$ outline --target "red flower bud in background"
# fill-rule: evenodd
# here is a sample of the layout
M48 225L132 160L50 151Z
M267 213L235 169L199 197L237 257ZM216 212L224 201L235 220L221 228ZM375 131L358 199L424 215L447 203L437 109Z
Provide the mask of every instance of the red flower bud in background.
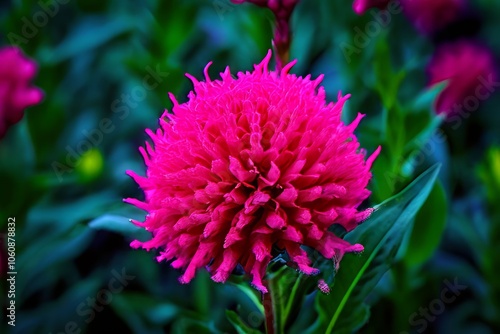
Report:
M372 8L376 8L383 9L387 6L390 1L391 0L355 0L353 3L353 9L356 14L361 15L365 13L368 9Z
M418 30L424 33L429 34L433 33L441 29L458 19L461 13L465 8L466 5L464 0L401 0L404 12L413 23Z
M429 79L429 85L447 81L446 86L436 100L435 108L438 113L444 113L449 116L466 111L473 111L479 106L479 102L488 98L500 85L497 81L498 76L496 71L493 57L490 51L486 48L474 42L468 41L460 41L454 43L444 44L437 49L427 68Z
M41 102L43 97L42 91L38 88L31 85L31 81L34 77L37 70L37 66L35 62L25 57L19 48L9 46L0 49L0 139L4 136L8 128L21 120L27 107L32 106Z

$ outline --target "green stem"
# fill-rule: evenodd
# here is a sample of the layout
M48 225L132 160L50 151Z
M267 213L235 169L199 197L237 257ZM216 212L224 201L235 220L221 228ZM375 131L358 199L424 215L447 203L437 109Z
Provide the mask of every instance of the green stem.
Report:
M196 278L194 282L194 288L196 304L197 311L204 316L208 317L210 309L210 295L209 278L206 273L200 273Z
M395 314L393 326L394 326L393 330L397 332L407 330L409 326L409 322L408 318L412 312L412 307L413 303L409 302L411 300L411 296L410 289L408 285L408 269L404 262L399 262L394 265L392 272L395 284L395 289L396 291L394 295L395 309Z
M491 218L490 229L490 237L486 252L483 256L482 267L484 275L489 285L490 291L488 299L493 310L491 314L495 315L500 313L500 284L497 278L497 269L500 265L500 260L497 255L500 250L497 240L500 238L500 211L498 211L497 207L490 205L490 212ZM490 320L494 329L500 330L500 318L493 316Z
M262 303L264 307L265 322L266 332L268 334L273 334L275 333L275 329L274 312L273 306L272 295L270 289L270 285L265 282L264 283L264 284L268 290L268 293L262 293Z

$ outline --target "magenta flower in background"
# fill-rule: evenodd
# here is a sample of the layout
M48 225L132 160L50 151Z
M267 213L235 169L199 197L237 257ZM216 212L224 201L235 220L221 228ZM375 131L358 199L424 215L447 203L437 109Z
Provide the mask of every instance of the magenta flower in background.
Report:
M448 81L446 86L436 100L435 108L438 113L444 113L448 116L454 115L460 112L464 109L471 110L477 108L479 101L486 99L492 92L497 76L493 57L490 51L486 48L470 41L462 41L443 45L437 49L427 68L429 79L429 85L433 85L444 81Z
M464 0L401 0L402 6L404 11L407 16L413 23L420 32L429 34L437 31L456 20L467 5Z
M205 68L205 81L199 81L188 75L195 85L186 103L179 104L172 95L173 114L165 112L160 119L160 127L157 131L146 130L153 144L140 149L147 167L146 177L137 176L134 172L128 172L145 192L145 200L125 199L130 203L148 212L145 222L133 222L152 233L152 239L144 242L135 241L130 245L135 248L162 249L157 261L174 261L170 264L185 271L179 281L186 284L193 279L198 268L206 267L215 282L225 282L239 263L252 278L252 284L262 292L267 292L263 279L270 260L273 245L287 252L294 267L307 274L317 274L301 245L314 248L337 265L345 252L362 252L362 245L352 245L327 230L334 224L339 224L349 231L370 215L371 209L359 211L357 207L371 194L366 188L371 176L370 168L379 150L366 159L353 132L363 116L359 114L351 124L345 125L341 120L341 111L348 96L340 96L336 103L326 103L324 89L319 86L322 76L312 81L309 76L304 78L288 73L295 62L290 63L279 72L268 70L271 53L252 72L240 73L234 79L228 67L218 80L211 80Z
M35 75L37 70L37 66L35 62L25 57L19 48L9 46L0 49L0 139L4 136L8 128L22 119L25 109L41 102L43 98L43 94L41 90L31 85L31 82Z
M356 14L361 15L365 13L368 9L373 8L385 9L389 3L391 1L389 0L355 0L353 3L353 9Z

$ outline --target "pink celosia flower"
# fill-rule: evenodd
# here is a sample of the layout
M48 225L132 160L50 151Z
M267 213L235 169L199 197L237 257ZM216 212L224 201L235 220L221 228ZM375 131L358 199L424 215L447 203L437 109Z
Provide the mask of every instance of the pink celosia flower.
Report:
M42 91L30 84L37 71L37 67L35 62L23 56L22 51L16 47L5 47L0 49L0 139L6 134L8 127L18 122L22 119L25 108L41 102L43 95Z
M187 102L180 104L170 95L173 102L173 114L165 112L160 119L160 127L157 131L146 130L153 143L140 148L147 167L147 177L141 177L132 172L128 172L145 192L145 202L134 199L124 200L148 212L145 222L133 222L153 233L152 239L144 242L135 241L130 245L135 248L162 249L157 261L173 261L171 266L185 270L179 282L186 283L192 280L197 269L206 266L215 282L225 282L239 263L252 278L253 285L262 292L268 292L262 280L272 256L271 252L273 245L286 251L292 263L304 274L317 274L301 245L312 247L337 264L345 252L359 252L364 249L360 244L351 245L328 230L333 224L339 224L350 231L370 214L371 210L358 211L357 207L371 193L365 188L371 177L370 168L378 150L365 161L365 155L353 133L363 115L359 115L349 126L340 121L342 108L348 97L339 95L338 102L326 104L324 88L318 86L323 76L311 81L309 76L304 78L288 73L295 62L290 63L279 72L268 70L271 53L252 72L240 73L234 79L227 67L220 80L211 80L205 67L205 81L200 82L188 75L194 84L194 92L189 93Z
M456 20L465 6L464 0L401 0L404 12L413 23L417 29L424 33L432 33L442 28Z
M353 9L356 14L361 15L365 13L368 9L373 8L377 8L382 9L386 8L390 1L391 0L355 0L353 3Z
M449 116L461 112L464 108L473 109L477 108L477 104L491 94L491 86L495 88L495 81L497 76L492 55L487 49L473 42L467 41L462 41L449 44L445 44L438 48L430 62L427 68L429 79L429 85L433 85L447 80L447 85L438 97L436 101L435 108L438 113L444 113Z

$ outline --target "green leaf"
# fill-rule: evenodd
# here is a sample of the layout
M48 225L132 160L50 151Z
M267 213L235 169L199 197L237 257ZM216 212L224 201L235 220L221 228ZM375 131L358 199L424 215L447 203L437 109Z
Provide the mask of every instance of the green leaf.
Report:
M407 135L406 131L404 127L404 115L402 110L398 103L394 103L390 109L384 108L385 131L385 135L386 145L390 155L392 156L392 161L394 165L398 159L401 155L403 151L405 144L407 140Z
M444 88L445 84L437 84L428 89L424 90L421 94L417 96L409 108L405 110L405 115L404 126L407 138L404 149L405 155L409 155L412 151L421 149L436 132L444 120L444 116L437 115L434 109L434 101Z
M29 245L18 256L17 261L20 272L24 272L24 275L19 275L16 282L16 287L24 292L17 297L20 302L29 296L33 292L40 288L44 288L44 280L39 278L42 276L46 279L56 279L52 276L45 273L49 270L52 273L56 273L63 268L71 272L68 266L68 262L80 255L87 248L93 237L94 231L82 226L76 226L68 233L58 236L42 234L37 238L33 239Z
M261 334L261 332L248 326L238 315L237 313L231 310L226 310L226 314L227 318L229 321L234 327L239 334Z
M372 169L373 178L372 179L372 199L375 203L380 202L388 198L395 193L395 185L404 178L399 174L399 171L394 171L391 166L392 158L387 151L383 148L380 153L375 162Z
M382 36L377 42L375 52L373 66L376 80L375 87L378 92L384 106L388 110L392 110L396 102L399 88L405 76L405 71L395 72L391 63L391 57L390 50L386 36Z
M111 306L114 310L134 332L160 333L161 331L158 325L166 325L178 317L182 310L177 306L171 303L163 301L153 296L140 293L126 291L114 295Z
M397 159L401 156L406 140L406 132L404 126L404 113L398 101L398 95L400 87L406 75L404 69L398 72L394 71L391 61L391 54L386 35L381 37L377 42L375 50L375 56L373 64L376 82L375 87L383 106L383 114L382 133L386 144L385 146L388 151L391 158L391 170L394 171L397 164Z
M88 310L92 310L86 303L87 298L95 297L97 293L102 286L102 278L95 274L79 281L62 291L62 295L50 300L45 301L43 308L25 311L27 313L22 314L23 321L16 322L15 330L5 331L1 333L31 333L35 327L39 333L55 333L63 331L68 322L75 322L79 329L75 332L87 333L88 319L89 315ZM40 275L39 277L47 276L48 272L56 273L51 270ZM85 312L83 313L77 313L77 309ZM27 293L23 289L21 295ZM20 302L16 297L16 304ZM41 291L47 288L44 285ZM64 267L68 270L68 264ZM37 280L40 278L35 278L32 282ZM57 314L56 318L53 314Z
M276 333L288 333L296 318L301 310L305 298L315 287L317 283L317 278L302 274L283 264L283 262L276 261L271 264L268 269L267 280L269 285L273 306L274 318ZM238 277L234 277L229 281L240 289L252 301L264 317L264 307L256 290L250 287L247 281ZM320 262L314 264L317 267L321 266ZM328 271L322 270L323 274Z
M441 82L430 87L422 91L414 100L410 107L410 112L418 112L424 110L428 112L432 110L432 113L436 114L434 107L434 102L446 86L448 82Z
M316 305L319 315L319 326L324 333L350 333L361 327L366 318L362 313L365 299L392 264L405 234L410 227L414 217L429 195L439 171L439 165L434 165L421 175L400 193L377 206L368 220L346 235L346 240L352 243L359 243L365 246L364 252L358 256L346 255L341 264L341 269L337 272L331 295L317 294Z
M208 323L189 317L182 317L177 320L172 326L171 333L176 334L194 333L201 334L223 334L214 327L213 323Z
M108 17L96 16L89 16L74 24L73 30L69 33L67 38L60 43L53 49L45 49L40 58L42 64L54 64L69 59L98 47L108 44L114 39L123 34L133 29L132 18L123 16L119 16L111 21Z
M404 121L404 127L407 133L406 136L407 139L405 147L406 148L411 145L420 134L428 127L431 120L431 114L427 111L423 111L419 112L411 113L406 113Z
M288 333L289 328L298 315L308 291L312 289L317 281L317 278L311 277L301 274L287 266L282 266L275 272L268 274L268 280L270 287L270 292L272 296L276 333Z
M405 145L404 151L408 154L414 150L421 149L437 131L440 126L443 122L444 118L443 116L435 116L429 120L427 120L429 118L420 114L417 115L411 114L406 116L405 123L405 129L407 129L407 137L408 139ZM424 125L422 120L426 120ZM414 130L418 127L418 132ZM418 117L420 120L415 119Z
M147 238L149 233L143 229L137 226L130 222L128 218L116 215L105 214L89 222L88 226L94 229L99 229L108 231L113 232L127 236L131 236L138 239Z
M493 210L497 209L499 207L496 205L500 200L500 147L496 146L493 146L489 148L486 156L478 167L477 172L486 190L487 194L487 198Z
M143 313L144 311L152 306L156 306L156 301L152 297L139 295L134 293L124 293L113 295L113 302L111 306L116 313L118 315L123 319L130 329L137 333L144 333L144 332L156 334L162 332L157 328L153 329L151 325L146 320Z
M236 287L248 297L262 314L264 314L264 308L256 291L256 289L250 287L247 280L245 280L241 277L235 276L233 275L230 277L228 282L232 284Z
M108 212L115 203L119 203L120 199L113 191L106 190L89 196L83 196L73 200L54 202L48 194L35 206L30 209L27 220L26 231L23 235L23 240L30 240L37 239L42 231L44 235L50 234L55 236L64 234L83 221L93 219L101 214ZM53 224L54 217L65 217L57 224Z
M411 266L415 266L423 263L430 258L440 243L446 225L447 211L447 202L444 190L440 183L436 182L428 198L416 216L408 246L404 259L405 263Z

